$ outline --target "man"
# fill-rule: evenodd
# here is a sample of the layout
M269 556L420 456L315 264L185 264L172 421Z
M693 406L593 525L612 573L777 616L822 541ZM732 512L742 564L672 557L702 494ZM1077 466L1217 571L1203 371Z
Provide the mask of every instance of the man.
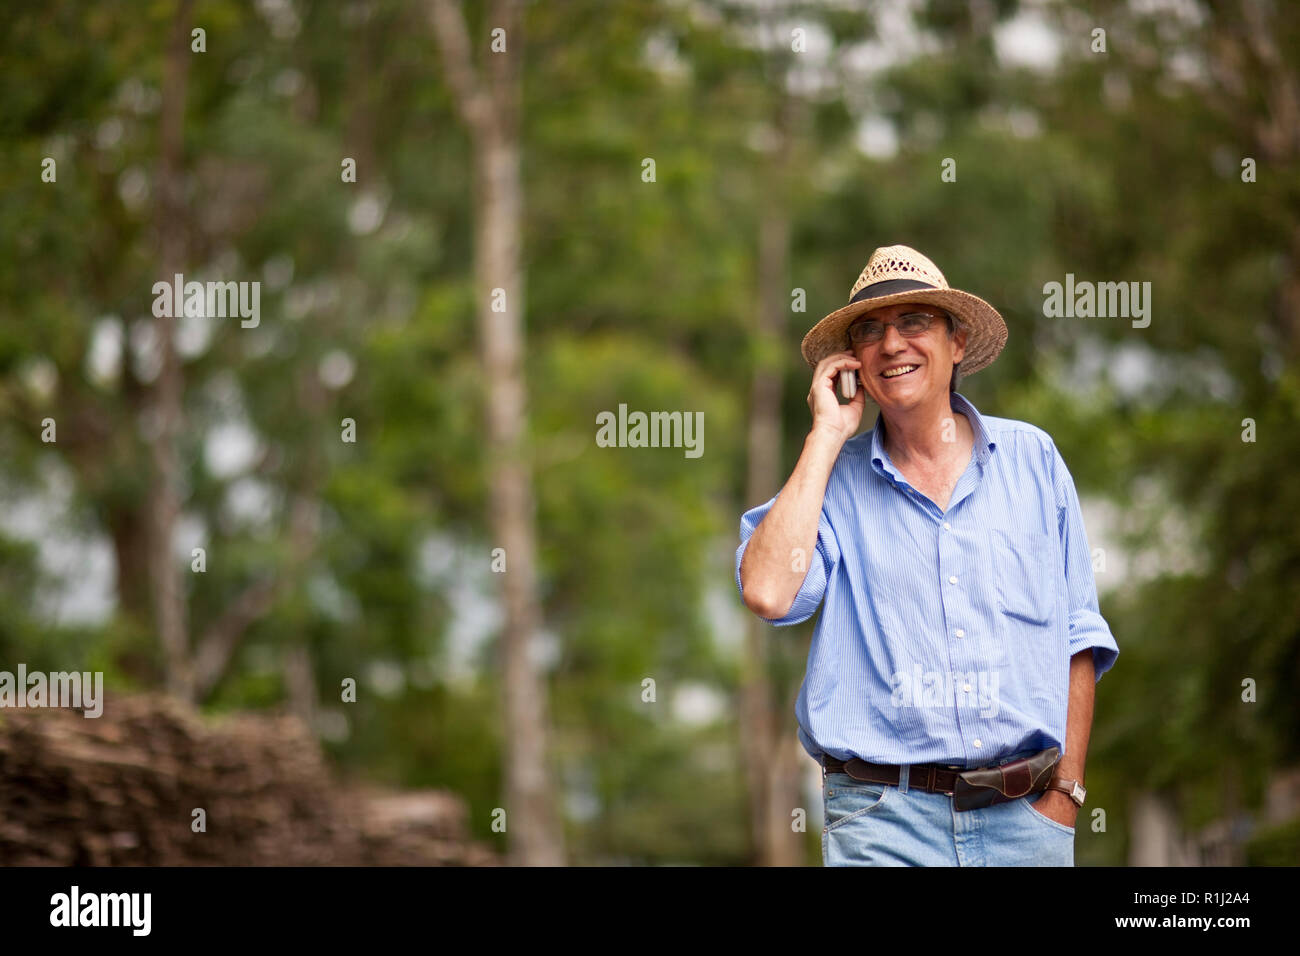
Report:
M815 370L808 400L814 420L795 469L777 497L743 514L736 581L746 607L778 627L808 620L824 598L796 708L800 742L823 767L824 807L823 855L826 865L1073 865L1074 822L1084 799L1084 765L1091 724L1095 683L1116 659L1119 650L1100 609L1074 482L1048 433L1028 423L982 415L956 389L959 366L967 376L992 363L1008 339L1006 325L992 305L949 286L934 263L908 246L877 248L850 293L849 305L823 318L802 340L803 357ZM995 767L997 782L972 809L963 771ZM862 388L841 406L835 386L844 370L853 370ZM867 395L881 408L874 429L856 438Z

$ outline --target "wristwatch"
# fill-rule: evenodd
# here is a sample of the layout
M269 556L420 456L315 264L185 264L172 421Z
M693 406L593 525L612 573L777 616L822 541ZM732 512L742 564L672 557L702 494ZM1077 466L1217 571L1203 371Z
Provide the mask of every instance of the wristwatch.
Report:
M1058 790L1066 794L1081 808L1086 798L1086 790L1078 780L1070 779L1059 776L1053 776L1046 789Z

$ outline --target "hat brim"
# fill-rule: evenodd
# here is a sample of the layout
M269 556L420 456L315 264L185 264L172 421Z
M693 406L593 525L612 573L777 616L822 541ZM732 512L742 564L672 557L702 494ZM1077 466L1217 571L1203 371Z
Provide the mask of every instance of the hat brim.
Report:
M891 305L912 302L937 306L950 312L962 322L967 332L967 341L960 367L963 378L988 366L1002 350L1008 338L1008 329L999 312L983 299L960 290L950 289L920 289L866 299L846 306L824 317L805 336L801 345L802 355L810 368L815 368L820 361L829 355L851 349L847 334L849 325L862 314Z

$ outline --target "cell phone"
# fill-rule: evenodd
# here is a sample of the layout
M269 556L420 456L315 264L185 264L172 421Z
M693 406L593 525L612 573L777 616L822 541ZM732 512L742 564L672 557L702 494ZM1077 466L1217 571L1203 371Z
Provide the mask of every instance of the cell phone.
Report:
M840 371L839 375L840 389L845 399L852 400L856 394L858 382L857 375L857 370L848 369Z

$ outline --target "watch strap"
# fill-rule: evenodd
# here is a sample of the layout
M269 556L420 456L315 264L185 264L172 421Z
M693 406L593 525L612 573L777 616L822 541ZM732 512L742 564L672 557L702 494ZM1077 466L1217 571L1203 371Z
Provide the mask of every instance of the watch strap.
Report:
M1081 808L1087 792L1077 780L1054 776L1048 784L1046 789L1057 790L1066 794ZM1076 795L1076 789L1083 792Z

